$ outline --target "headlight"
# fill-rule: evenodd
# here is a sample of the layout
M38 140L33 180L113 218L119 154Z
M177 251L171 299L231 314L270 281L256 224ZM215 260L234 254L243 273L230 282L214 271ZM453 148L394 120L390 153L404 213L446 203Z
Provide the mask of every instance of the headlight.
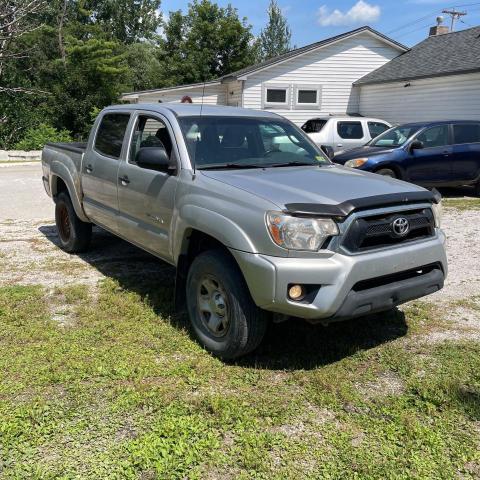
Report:
M334 235L338 235L338 228L335 222L331 219L320 219L299 217L295 217L279 212L267 212L266 217L267 228L273 241L278 245L286 249L316 251L320 248L328 237Z
M346 162L345 165L345 166L353 168L358 168L360 167L368 161L368 158L356 158L358 159L353 159Z
M435 225L436 229L441 227L442 213L442 205L441 201L438 203L433 203L432 205L432 209L434 217Z

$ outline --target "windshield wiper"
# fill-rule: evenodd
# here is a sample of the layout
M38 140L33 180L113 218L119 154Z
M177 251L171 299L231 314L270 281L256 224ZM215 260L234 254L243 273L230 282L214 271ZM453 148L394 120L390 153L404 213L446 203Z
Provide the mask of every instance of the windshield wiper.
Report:
M259 164L252 164L232 163L221 163L217 164L208 164L204 166L198 166L197 168L198 170L219 169L243 169L260 168L264 168L264 166Z
M262 166L266 168L284 167L295 166L315 166L322 165L319 163L308 162L296 161L291 161L289 162L283 162L275 163L263 164Z

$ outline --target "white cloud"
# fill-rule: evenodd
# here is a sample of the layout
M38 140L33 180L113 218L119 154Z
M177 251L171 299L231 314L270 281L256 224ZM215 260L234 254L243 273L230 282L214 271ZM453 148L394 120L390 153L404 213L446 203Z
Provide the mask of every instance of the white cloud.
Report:
M364 23L366 24L375 22L379 19L381 12L380 6L372 5L363 0L359 0L354 6L344 13L338 9L332 11L325 5L321 6L318 11L318 23L323 26L345 26Z

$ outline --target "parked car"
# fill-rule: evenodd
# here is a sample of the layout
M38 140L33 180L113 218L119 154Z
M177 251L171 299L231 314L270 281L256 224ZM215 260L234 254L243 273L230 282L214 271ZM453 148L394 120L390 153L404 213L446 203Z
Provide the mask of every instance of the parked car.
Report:
M407 183L334 165L300 129L275 113L224 107L171 104L137 104L108 107L97 116L87 144L47 144L43 151L43 180L47 193L54 198L57 230L62 248L72 253L88 249L94 223L176 266L176 306L186 306L193 330L201 344L221 358L234 358L254 350L263 339L270 311L280 320L292 316L326 324L385 310L412 299L441 290L448 267L444 247L445 237L439 225L439 195Z
M333 150L333 153L339 153L365 144L391 127L389 123L383 120L373 118L346 116L326 116L314 118L309 120L301 127L317 145L323 148L327 152Z
M480 121L443 121L441 122L413 123L392 128L362 147L354 149L334 157L334 162L361 170L369 171L405 180L428 187L435 186L448 186L475 185L480 196Z

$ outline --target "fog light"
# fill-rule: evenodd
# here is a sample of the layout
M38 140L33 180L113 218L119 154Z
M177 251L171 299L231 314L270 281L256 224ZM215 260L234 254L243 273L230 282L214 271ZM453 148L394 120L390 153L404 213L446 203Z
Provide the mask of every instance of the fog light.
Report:
M304 298L305 294L305 288L301 285L300 285L294 284L296 285L291 285L288 290L288 294L290 299L297 301L301 300Z

